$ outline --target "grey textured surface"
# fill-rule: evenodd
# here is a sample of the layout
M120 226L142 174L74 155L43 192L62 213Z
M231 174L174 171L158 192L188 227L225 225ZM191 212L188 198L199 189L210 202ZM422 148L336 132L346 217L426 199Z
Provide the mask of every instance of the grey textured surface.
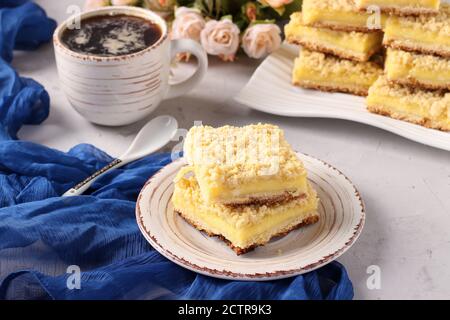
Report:
M246 83L259 63L241 56L235 63L222 63L212 57L207 77L201 86L185 97L163 103L153 115L168 114L175 116L182 127L187 129L197 121L216 126L226 124L240 125L261 122L270 122L281 126L286 132L287 137L297 150L327 161L343 171L358 187L365 201L367 214L366 227L357 243L339 260L346 266L355 287L356 298L363 299L433 298L441 299L450 297L450 153L421 145L372 127L340 120L312 119L296 119L267 115L235 104L232 99ZM88 123L71 108L60 89L54 61L52 45L48 44L36 52L17 54L14 65L22 75L32 77L44 84L52 98L50 118L40 126L24 128L20 133L21 138L44 144L64 151L79 143L91 143L115 156L123 152L146 120L135 125L118 128L99 127ZM81 5L84 0L60 1L38 0L47 10L50 15L60 21L67 17L66 9L70 4ZM378 265L381 270L381 290L369 290L365 284L369 276L366 272L370 265ZM184 75L191 67L182 66L176 69L176 75ZM55 273L61 268L60 263L55 259Z

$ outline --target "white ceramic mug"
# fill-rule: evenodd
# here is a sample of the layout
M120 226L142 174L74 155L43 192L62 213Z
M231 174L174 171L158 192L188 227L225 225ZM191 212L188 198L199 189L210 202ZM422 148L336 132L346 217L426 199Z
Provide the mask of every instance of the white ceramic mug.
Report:
M103 125L116 126L129 124L137 121L148 115L159 105L162 100L181 96L195 87L203 78L207 70L208 64L207 55L203 49L197 42L190 40L169 40L168 27L165 21L155 13L145 9L133 7L112 6L83 13L70 18L61 24L54 33L54 43L57 67L62 87L72 106L84 117L91 122ZM107 14L122 14L142 17L155 23L161 28L162 36L155 44L139 52L127 55L107 57L83 54L72 51L62 43L61 38L64 31L75 21L81 21L85 18ZM170 63L176 55L185 52L190 53L197 57L198 67L195 73L188 79L183 82L173 85L169 83Z

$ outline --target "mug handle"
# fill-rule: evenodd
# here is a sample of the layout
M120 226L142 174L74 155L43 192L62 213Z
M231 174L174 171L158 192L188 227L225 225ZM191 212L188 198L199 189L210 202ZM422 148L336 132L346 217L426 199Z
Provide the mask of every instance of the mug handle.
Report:
M208 59L207 55L205 51L198 42L192 40L186 39L180 39L176 40L171 40L171 61L180 53L185 53L187 52L193 54L197 59L198 63L198 67L195 73L191 77L187 79L182 82L176 84L170 85L169 90L165 98L166 99L170 99L175 98L181 96L185 94L191 90L202 80L206 73L208 66Z

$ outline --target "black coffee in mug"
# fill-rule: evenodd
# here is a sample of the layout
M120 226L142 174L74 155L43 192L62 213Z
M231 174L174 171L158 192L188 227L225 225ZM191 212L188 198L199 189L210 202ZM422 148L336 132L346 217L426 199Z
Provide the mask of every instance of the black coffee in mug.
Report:
M107 57L127 55L141 51L153 45L161 38L162 34L160 26L150 20L135 16L120 14L115 15L102 15L81 19L80 28L66 29L63 33L61 37L62 42L72 51L80 53Z

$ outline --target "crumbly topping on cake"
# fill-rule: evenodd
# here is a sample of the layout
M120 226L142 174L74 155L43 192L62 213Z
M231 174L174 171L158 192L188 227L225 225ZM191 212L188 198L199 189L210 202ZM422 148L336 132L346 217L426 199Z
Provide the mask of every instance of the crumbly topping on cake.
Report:
M391 59L401 65L412 67L417 67L438 72L445 70L450 70L450 59L448 59L432 55L426 55L413 53L400 50L388 49L388 58Z
M401 26L407 28L411 28L417 30L418 32L423 31L427 31L437 33L444 36L450 36L450 4L442 4L438 14L433 16L427 15L414 16L394 17L389 18L395 20L393 21L398 21Z
M357 12L358 10L355 0L304 0L303 3L303 8L304 10L311 9L325 9L337 11L350 11Z
M439 91L427 91L409 87L389 83L386 77L382 75L369 90L369 95L373 95L389 97L399 99L399 103L407 105L407 104L411 104L425 106L429 106L430 114L434 117L438 117L444 114L445 115L450 118L450 93L447 93Z
M343 76L347 75L356 74L360 75L365 79L371 80L375 76L381 75L383 71L381 67L377 63L371 62L359 62L343 59L317 52L302 49L299 57L301 64L307 66L307 69L314 70L323 77L327 77L328 74L338 74Z
M226 126L218 128L207 126L195 126L188 132L184 146L184 155L189 164L195 168L197 175L200 171L203 178L208 180L211 184L222 183L232 186L238 186L254 179L264 177L270 179L276 176L283 178L293 178L307 174L302 163L285 139L283 131L277 126L266 124L258 124L241 127Z
M386 4L386 2L384 1L362 0L356 0L358 7L360 7L364 8L370 5L375 5L379 4L387 6L391 6L393 7L395 6L409 8L436 8L436 6L439 6L439 1L434 1L434 3L430 3L429 1L418 1L414 2L410 1L406 3L402 4L395 3L397 2L395 1L391 1L391 3Z
M195 203L198 207L200 211L213 213L225 219L236 228L241 228L249 225L250 224L256 224L268 215L274 215L285 212L285 211L293 208L302 207L309 203L313 211L317 209L318 200L316 192L309 185L308 193L306 197L293 200L282 204L278 204L274 206L254 205L232 207L223 205L218 203L206 203L203 198L198 184L195 177L191 176L192 177L186 177L177 181L175 186L174 197L182 197L186 203Z

